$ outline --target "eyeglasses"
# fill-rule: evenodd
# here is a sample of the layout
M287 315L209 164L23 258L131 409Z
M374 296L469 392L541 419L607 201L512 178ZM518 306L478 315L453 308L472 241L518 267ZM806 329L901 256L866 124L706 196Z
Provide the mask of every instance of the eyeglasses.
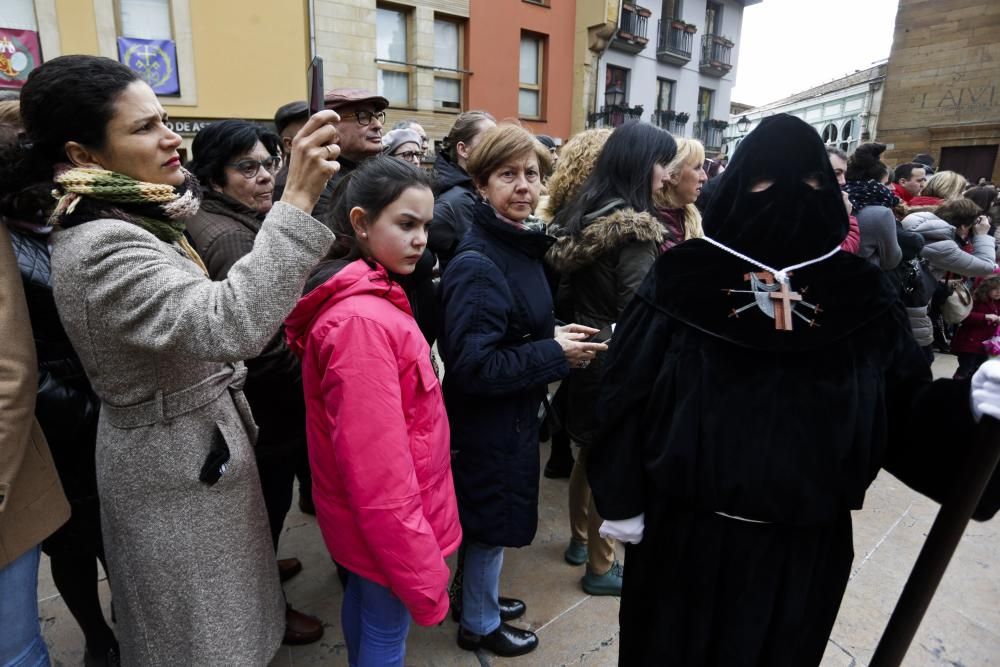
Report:
M408 152L396 153L392 156L399 158L409 161L418 161L422 160L425 154L423 151L406 151Z
M257 176L261 167L264 167L272 175L277 173L281 169L282 159L278 156L271 156L263 160L247 159L241 160L236 163L229 163L224 166L235 168L243 177L251 179Z
M368 126L373 118L377 119L380 123L384 124L386 117L386 113L383 111L374 112L366 111L357 111L359 112L343 114L341 119L353 116L356 118L358 124L362 126Z

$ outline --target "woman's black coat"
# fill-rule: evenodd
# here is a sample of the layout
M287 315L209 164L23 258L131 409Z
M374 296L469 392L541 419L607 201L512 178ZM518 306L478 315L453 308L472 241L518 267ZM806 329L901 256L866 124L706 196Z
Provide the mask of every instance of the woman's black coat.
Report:
M498 546L522 546L530 544L536 531L539 469L538 433L540 408L547 384L566 376L570 369L559 344L553 340L554 322L551 297L541 261L552 240L542 232L520 228L498 219L490 206L480 201L474 208L474 219L442 279L442 327L438 343L446 368L443 389L451 427L454 477L465 540Z
M67 497L72 501L96 499L97 494L95 452L100 402L86 377L80 361L71 344L60 321L52 293L48 236L23 231L9 226L27 300L38 361L38 391L35 414L48 442Z

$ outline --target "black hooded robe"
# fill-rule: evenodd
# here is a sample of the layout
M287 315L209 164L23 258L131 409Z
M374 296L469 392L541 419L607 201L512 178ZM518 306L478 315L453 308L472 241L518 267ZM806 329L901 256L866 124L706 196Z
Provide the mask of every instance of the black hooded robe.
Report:
M796 309L819 326L795 317L792 331L776 331L774 321L756 308L729 316L753 297L727 289L749 289L744 274L760 269L700 239L684 243L661 256L619 322L609 354L598 407L600 429L590 452L588 475L599 513L608 521L645 514L645 532L640 545L627 545L621 612L620 665L808 666L820 663L846 585L853 556L850 509L861 508L866 490L882 465L936 498L954 481L957 450L973 441L968 381L933 380L891 283L874 267L847 252L793 272L790 285L821 312L800 305ZM813 129L796 119L777 115L747 137L724 174L705 220L706 235L777 269L823 255L847 235L847 219L822 144ZM760 175L776 181L769 191L745 196ZM820 189L803 184L802 177L816 175Z

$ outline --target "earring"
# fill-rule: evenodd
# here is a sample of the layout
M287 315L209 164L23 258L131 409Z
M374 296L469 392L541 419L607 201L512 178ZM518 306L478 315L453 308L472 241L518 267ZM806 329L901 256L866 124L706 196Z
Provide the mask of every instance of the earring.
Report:
M367 238L368 236L366 232L362 232L361 235L362 238Z

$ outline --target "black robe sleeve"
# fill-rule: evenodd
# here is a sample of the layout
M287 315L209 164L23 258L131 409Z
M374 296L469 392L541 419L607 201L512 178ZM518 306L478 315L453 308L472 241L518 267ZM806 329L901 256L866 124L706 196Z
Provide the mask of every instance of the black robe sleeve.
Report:
M643 444L647 441L643 417L669 342L669 318L640 298L634 298L626 308L616 326L605 367L597 407L599 426L594 442L589 446L587 471L592 493L600 516L608 520L623 520L645 512L645 477L643 461Z
M908 486L940 503L955 493L956 487L964 483L960 477L963 465L972 453L976 424L972 418L970 400L970 381L943 379L932 382L930 372L912 336L905 335L907 323L905 310L898 304L892 311L898 330L904 333L898 337L886 375L886 392L889 428L887 449L883 467ZM974 515L980 521L992 518L1000 506L1000 476L995 472Z

